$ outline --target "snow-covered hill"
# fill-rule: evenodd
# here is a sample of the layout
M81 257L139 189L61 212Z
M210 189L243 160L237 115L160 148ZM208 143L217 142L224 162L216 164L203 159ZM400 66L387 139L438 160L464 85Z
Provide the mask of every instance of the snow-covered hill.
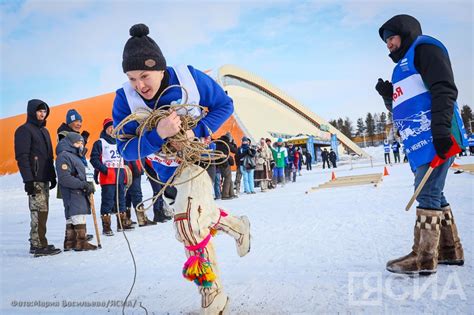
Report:
M221 234L215 240L223 284L231 299L230 314L283 314L354 313L449 313L471 313L474 308L473 252L474 192L473 175L449 173L445 193L451 203L465 251L465 266L439 266L437 274L431 277L413 278L391 274L385 271L385 261L408 253L412 244L415 210L403 211L413 191L413 177L407 164L398 164L388 168L390 173L379 187L361 186L321 190L305 195L309 188L329 180L333 170L322 170L319 166L297 178L297 182L265 193L242 195L238 199L217 202L221 207L237 214L246 214L252 222L252 250L244 259L237 256L233 240ZM120 302L126 297L133 279L133 264L122 233L102 238L103 249L92 252L69 252L51 257L34 258L28 253L29 211L20 176L16 174L0 178L1 229L0 238L1 266L1 314L51 313L60 314L121 314ZM181 278L181 269L185 259L182 244L176 241L172 222L156 226L140 228L127 234L137 262L138 274L131 300L137 302L133 308L127 308L126 314L145 314L139 303L151 314L197 314L201 300L195 285ZM62 248L65 222L61 200L55 199L55 189L51 194L47 237L51 243ZM336 176L383 172L383 153L380 147L369 150L374 157L372 169L369 160L354 160L352 167L347 159L336 171ZM474 163L474 157L464 157L455 161L459 164ZM151 196L149 184L143 179L144 196ZM35 301L56 304L47 308L34 305ZM108 307L89 307L92 302L109 303ZM100 208L100 193L96 192L96 208ZM89 233L93 232L92 218L88 218ZM33 302L31 306L19 306L20 302Z

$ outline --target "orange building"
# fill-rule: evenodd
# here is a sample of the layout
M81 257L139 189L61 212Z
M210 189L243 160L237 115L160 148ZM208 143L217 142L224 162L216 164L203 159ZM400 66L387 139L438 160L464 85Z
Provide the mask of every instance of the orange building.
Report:
M323 119L289 96L260 77L233 66L224 66L219 69L217 80L233 100L235 109L234 113L213 136L214 140L230 130L238 145L244 135L250 137L255 143L260 137L269 138L276 141L275 135L280 132L293 136L303 133L317 137L321 132L321 125L327 126L329 134L336 134L340 143L350 150L359 155L367 155L362 149ZM104 118L111 117L112 108L115 92L56 106L50 108L50 114L47 120L47 127L51 135L53 147L55 147L57 142L56 130L64 121L68 110L74 108L80 113L83 119L83 130L89 131L91 135L88 146L90 151L93 142L99 138ZM25 114L5 118L0 121L1 140L0 163L0 175L18 172L14 152L14 133L17 127L26 122L26 112L27 100L25 100Z

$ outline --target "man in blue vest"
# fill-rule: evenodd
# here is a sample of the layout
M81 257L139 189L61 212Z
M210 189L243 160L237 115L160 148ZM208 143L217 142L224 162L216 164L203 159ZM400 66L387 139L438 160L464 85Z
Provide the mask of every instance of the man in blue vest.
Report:
M473 154L474 156L474 134L471 134L471 135L468 140L469 149L471 157Z
M383 144L384 150L384 156L385 164L390 164L391 166L390 151L390 145L388 140L386 139L385 139Z
M378 31L390 52L389 57L396 63L391 82L380 79L375 88L383 98L386 106L393 114L394 123L400 134L412 169L415 173L415 190L429 168L430 163L436 155L447 161L435 168L418 197L417 217L414 232L414 244L409 255L387 262L387 270L396 273L425 275L435 273L439 264L463 265L464 261L463 250L449 204L443 193L444 186L448 170L454 158L445 156L453 145L453 137L460 146L466 146L467 139L456 101L457 92L447 50L441 42L431 37L422 34L420 23L414 17L407 15L397 15L388 20Z
M150 161L160 181L165 182L171 179L181 161L161 152L162 146L182 129L181 115L188 115L199 119L194 129L186 131L189 138L210 139L211 135L233 114L233 101L217 82L201 71L186 65L169 67L157 43L150 37L148 27L142 23L130 27L130 37L124 46L122 68L128 79L116 93L112 111L115 127L129 115L144 109L148 111L168 105L190 104L206 106L207 111L204 115L199 106L191 106L170 111L169 115L159 120L155 128L146 129L139 139L137 132L138 122L134 121L124 124L123 134L134 135L127 140L117 139L118 150L125 160L135 160L145 158ZM219 209L215 204L212 196L207 193L213 190L209 177L197 176L192 180L202 184L192 187L189 181L175 186L173 199L164 195L166 203L177 211L174 217L176 232L181 236L177 239L184 243L190 265L198 250L202 252L198 265L205 261L209 262L211 268L201 268L199 271L210 278L195 278L202 298L201 304L202 314L217 314L225 311L228 304L228 298L221 285L218 274L218 269L213 247L210 241L211 232L217 230L222 231L235 239L239 256L245 256L250 251L250 223L246 217L236 217ZM214 225L200 224L203 217L209 218ZM198 166L188 166L182 174L189 174ZM192 200L195 206L186 208L181 202ZM191 199L191 190L196 191L202 190L203 194L194 194ZM198 207L200 201L207 202L206 206ZM214 271L214 279L208 274L209 270ZM186 88L186 95L177 85ZM188 279L193 279L192 275L188 274Z

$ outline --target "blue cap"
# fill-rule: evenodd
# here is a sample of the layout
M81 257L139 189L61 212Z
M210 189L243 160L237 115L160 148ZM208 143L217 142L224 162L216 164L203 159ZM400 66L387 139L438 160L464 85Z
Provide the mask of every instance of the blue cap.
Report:
M78 120L82 121L82 117L75 109L71 109L67 112L66 119L66 123L69 124L77 120Z
M283 142L283 139L282 138L278 138L277 141L278 142Z

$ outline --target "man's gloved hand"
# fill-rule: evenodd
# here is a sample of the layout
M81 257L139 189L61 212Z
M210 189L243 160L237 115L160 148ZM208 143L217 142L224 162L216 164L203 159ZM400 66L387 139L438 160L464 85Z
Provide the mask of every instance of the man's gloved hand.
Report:
M24 187L25 193L26 191L28 195L33 195L35 194L35 190L34 183L33 181L27 181L29 182L25 182Z
M379 94L380 95L385 98L392 98L393 94L393 87L392 83L387 80L383 81L383 79L379 78L375 88Z
M85 130L81 132L81 136L83 137L85 143L86 142L87 142L90 135L91 134L87 131Z
M51 190L55 188L57 184L57 182L55 178L53 178L50 182L50 184L49 189Z
M90 183L86 182L83 188L84 193L85 191L86 196L90 196L89 195L94 193L95 192L95 188L93 184L94 183Z
M452 146L453 144L451 137L443 137L441 138L433 138L433 144L435 148L436 152L436 153L440 158L445 159L446 159L446 154Z

